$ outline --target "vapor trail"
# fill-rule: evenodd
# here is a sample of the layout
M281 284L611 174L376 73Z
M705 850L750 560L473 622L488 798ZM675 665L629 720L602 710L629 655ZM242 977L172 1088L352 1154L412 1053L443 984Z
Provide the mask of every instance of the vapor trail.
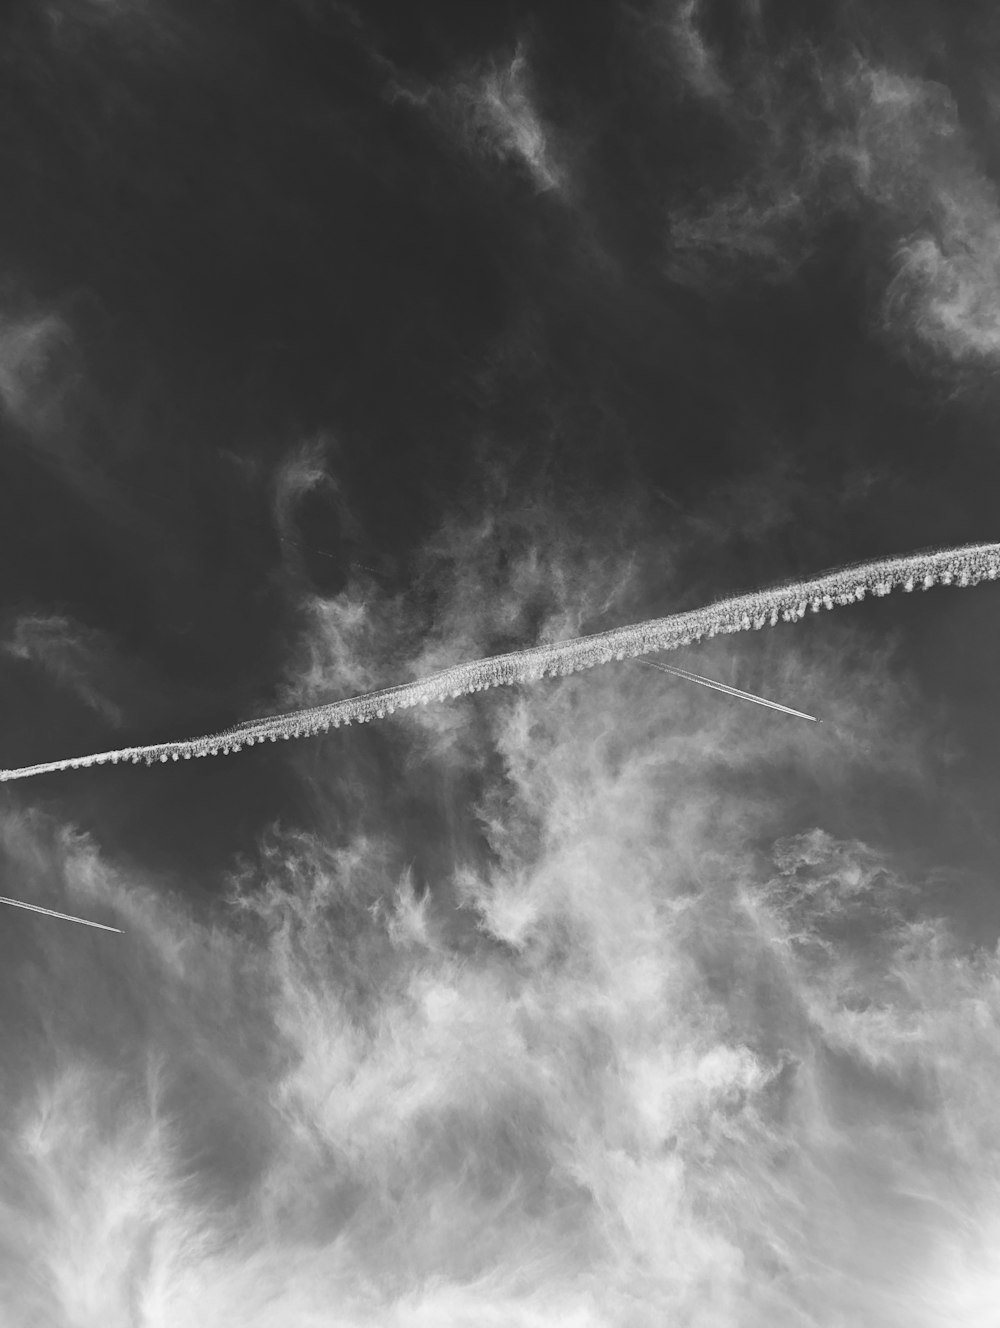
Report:
M794 716L799 717L815 722L821 722L816 717L740 689L704 677L675 666L668 665L648 660L640 659L635 661L657 670L689 680L732 696L752 702Z
M0 771L0 781L118 761L155 762L227 754L258 742L305 737L345 724L381 719L399 709L458 696L496 686L533 682L544 676L561 676L605 663L685 646L720 633L734 633L801 619L807 612L862 601L868 592L883 597L899 586L910 592L918 585L928 589L935 584L968 586L1000 576L1000 543L990 543L909 555L848 566L804 582L790 583L722 600L709 606L598 633L460 664L423 679L297 711L250 720L222 732L186 740L123 749Z
M62 920L66 920L120 934L124 934L122 930L92 921L59 912L25 902L0 896L0 903L21 908Z

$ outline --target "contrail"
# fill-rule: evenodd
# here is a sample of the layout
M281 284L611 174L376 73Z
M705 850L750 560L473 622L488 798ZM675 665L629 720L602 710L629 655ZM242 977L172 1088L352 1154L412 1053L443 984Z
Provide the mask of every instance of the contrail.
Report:
M62 920L66 920L120 934L124 934L121 929L108 926L89 920L69 915L25 902L5 897L0 897L0 903L21 908Z
M928 551L842 567L803 581L791 582L724 599L708 606L588 635L458 664L428 677L291 712L248 720L220 732L177 741L113 750L0 771L0 781L117 762L152 763L228 754L257 743L306 737L343 725L382 719L400 709L456 697L493 687L536 682L540 678L562 676L603 664L686 646L717 634L756 630L783 620L794 624L811 611L853 604L871 594L881 598L899 586L906 591L940 585L968 586L1000 578L1000 543L991 543Z
M637 659L635 662L700 684L732 696L762 705L796 717L800 717L818 723L823 722L816 717L740 689L695 674L681 668L643 659Z

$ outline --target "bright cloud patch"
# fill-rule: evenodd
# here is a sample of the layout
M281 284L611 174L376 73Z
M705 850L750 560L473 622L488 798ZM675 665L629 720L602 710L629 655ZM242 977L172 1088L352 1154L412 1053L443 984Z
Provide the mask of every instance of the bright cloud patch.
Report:
M273 833L234 883L229 903L203 915L102 861L90 844L44 820L6 813L2 834L9 877L35 902L87 911L127 930L120 938L30 917L6 919L3 944L20 958L4 967L4 1063L20 1067L10 1088L0 1154L4 1299L18 1323L262 1325L582 1325L894 1323L990 1322L990 1254L965 1238L1000 1215L1000 1174L992 1165L1000 971L992 949L963 954L879 850L816 829L775 838L776 803L750 794L765 767L790 761L815 780L832 758L811 751L813 730L683 690L638 670L606 681L598 706L581 709L578 679L492 707L490 725L500 764L480 798L494 864L485 870L454 864L459 906L479 932L472 952L453 946L443 881L420 893L393 868L394 829L329 842L308 833Z

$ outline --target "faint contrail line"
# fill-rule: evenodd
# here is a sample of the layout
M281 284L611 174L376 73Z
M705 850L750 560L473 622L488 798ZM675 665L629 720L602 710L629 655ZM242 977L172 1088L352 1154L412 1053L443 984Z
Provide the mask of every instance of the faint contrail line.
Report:
M638 658L634 662L689 680L738 698L753 702L762 706L774 709L792 716L800 717L817 723L822 722L816 717L740 689L698 675L678 667Z
M120 934L124 934L121 929L59 912L25 902L5 897L0 897L0 903L21 908L62 920L66 920Z
M594 634L459 664L423 679L292 712L249 720L221 732L185 740L121 749L0 771L0 781L121 761L151 763L229 753L265 740L300 738L346 724L383 718L397 710L503 685L533 682L545 676L561 676L609 662L687 646L706 637L801 620L810 608L814 611L863 600L868 592L883 597L899 586L908 591L937 584L967 586L1000 576L1000 543L990 543L919 553L835 569L807 581L790 583L725 599L709 606Z

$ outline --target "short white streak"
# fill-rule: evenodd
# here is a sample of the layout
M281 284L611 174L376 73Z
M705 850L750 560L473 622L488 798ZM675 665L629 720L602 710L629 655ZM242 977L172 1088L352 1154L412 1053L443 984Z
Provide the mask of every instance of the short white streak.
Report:
M545 676L562 676L609 662L674 649L720 633L733 633L801 619L810 607L815 611L862 600L868 592L883 597L899 586L928 588L936 584L967 586L1000 576L1000 543L988 543L920 553L844 567L804 582L787 584L722 600L709 606L598 633L456 665L427 678L293 712L249 720L223 732L180 741L117 750L0 771L0 781L120 761L153 763L234 752L257 742L315 734L340 725L383 718L397 709L463 695L486 687L533 682Z
M686 679L735 697L815 722L820 722L816 717L748 692L690 672L676 666L672 666L648 660L641 659L634 662L643 664L663 672Z
M0 903L21 908L62 920L66 920L120 934L124 934L120 929L52 910L25 902L5 897L0 897Z

